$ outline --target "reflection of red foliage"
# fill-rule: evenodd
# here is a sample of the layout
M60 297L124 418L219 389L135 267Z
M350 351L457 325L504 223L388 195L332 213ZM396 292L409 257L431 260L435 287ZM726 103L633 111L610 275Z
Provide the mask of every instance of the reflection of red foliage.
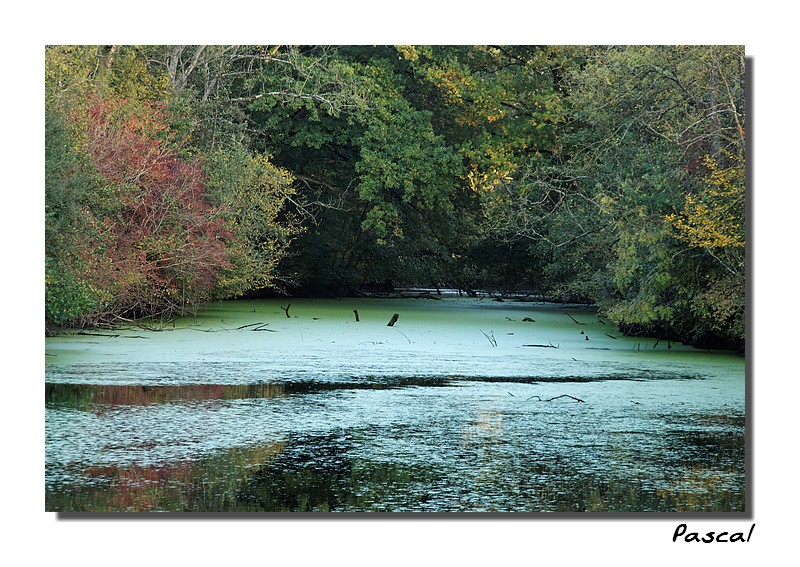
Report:
M94 403L116 405L142 405L154 403L163 403L181 399L204 400L224 399L226 386L209 384L210 385L160 386L106 386L99 388L93 399Z
M112 486L105 489L98 489L94 497L95 502L104 501L108 510L119 511L147 511L169 507L177 510L183 507L186 492L193 478L192 464L187 462L161 467L138 467L122 468L114 466L92 467L82 470L83 475L93 478L105 478L111 481Z
M93 403L107 405L142 405L156 403L165 403L180 400L215 400L257 398L271 398L285 395L283 386L274 384L241 385L195 384L189 384L180 386L108 385L95 387L96 392L93 397Z
M83 254L87 265L86 278L94 287L111 295L111 311L136 315L171 314L196 301L203 300L214 287L219 270L227 266L227 243L232 236L226 229L218 208L210 201L205 185L205 176L199 164L179 158L164 113L153 107L130 109L125 103L96 99L90 104L85 117L85 135L83 147L103 185L99 201L87 205L95 229Z

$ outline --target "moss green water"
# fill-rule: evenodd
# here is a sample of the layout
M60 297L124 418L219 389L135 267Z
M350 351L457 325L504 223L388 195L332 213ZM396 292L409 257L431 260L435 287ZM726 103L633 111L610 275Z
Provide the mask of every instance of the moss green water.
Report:
M589 310L531 303L449 298L405 300L360 299L222 302L160 330L124 329L46 339L46 486L48 510L316 511L742 511L744 504L744 361L730 354L702 352L677 344L622 337ZM395 312L400 315L394 327L386 326Z

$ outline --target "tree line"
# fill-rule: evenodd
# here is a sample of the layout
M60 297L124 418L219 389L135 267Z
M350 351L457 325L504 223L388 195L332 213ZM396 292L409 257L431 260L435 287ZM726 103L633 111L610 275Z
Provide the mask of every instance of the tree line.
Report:
M45 53L46 147L46 327L95 326L145 318L167 319L190 311L208 300L264 292L347 295L370 283L534 292L562 300L592 302L626 332L656 333L695 344L743 345L745 329L745 55L739 46L49 46Z

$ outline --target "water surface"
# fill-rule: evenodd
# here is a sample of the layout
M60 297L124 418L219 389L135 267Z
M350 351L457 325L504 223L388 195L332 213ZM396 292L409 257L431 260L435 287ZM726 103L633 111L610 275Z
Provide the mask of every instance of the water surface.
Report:
M46 347L46 509L53 511L508 511L744 511L744 360L731 354L700 351L678 344L622 336L590 310L534 303L448 298L237 301L215 303L198 315L158 329L135 328L48 337ZM400 315L394 327L386 325L395 312Z

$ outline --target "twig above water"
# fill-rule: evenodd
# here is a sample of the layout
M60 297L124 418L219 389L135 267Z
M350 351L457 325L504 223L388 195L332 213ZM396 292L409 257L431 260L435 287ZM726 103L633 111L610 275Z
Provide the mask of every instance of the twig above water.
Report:
M567 394L563 394L549 399L542 399L540 396L536 395L530 397L525 401L528 401L534 398L538 398L538 401L549 402L566 397L578 401L576 402L585 403L585 401L576 397Z
M487 333L481 330L482 335L483 334L493 347L497 347L497 341L494 336L493 331L489 331L491 332L487 334Z

